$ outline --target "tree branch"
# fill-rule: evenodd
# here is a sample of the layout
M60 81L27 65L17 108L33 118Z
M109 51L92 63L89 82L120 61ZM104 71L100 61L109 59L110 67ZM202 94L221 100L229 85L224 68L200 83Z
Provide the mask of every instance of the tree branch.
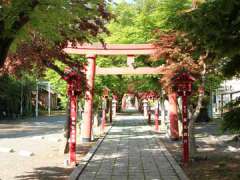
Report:
M11 29L16 31L16 32L20 30L29 20L29 14L26 13L24 9L23 11L20 11L18 15L19 18L14 22L11 28ZM37 0L32 0L30 4L29 2L29 7L31 10L32 12L37 6L38 4L39 6L39 1Z
M42 61L45 66L53 70L57 73L62 77L64 76L64 72L57 66L53 63L49 61L45 60Z

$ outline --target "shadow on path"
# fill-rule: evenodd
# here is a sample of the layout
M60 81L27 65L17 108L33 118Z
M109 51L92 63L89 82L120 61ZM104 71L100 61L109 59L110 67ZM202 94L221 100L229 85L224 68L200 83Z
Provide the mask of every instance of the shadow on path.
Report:
M44 180L64 180L68 179L70 173L72 172L73 168L69 168L55 167L39 167L41 168L37 168L32 172L28 172L24 175L16 176L15 179L20 180L31 180L35 179Z

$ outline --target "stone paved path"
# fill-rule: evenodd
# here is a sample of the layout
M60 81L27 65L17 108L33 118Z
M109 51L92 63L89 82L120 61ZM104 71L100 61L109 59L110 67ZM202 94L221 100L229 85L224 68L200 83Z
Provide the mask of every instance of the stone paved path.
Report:
M172 180L187 179L179 167L172 158L168 158L169 154L161 142L160 144L157 138L158 135L151 132L151 128L145 124L142 116L138 115L134 115L132 116L120 116L113 126L96 152L88 164L79 177L79 180Z

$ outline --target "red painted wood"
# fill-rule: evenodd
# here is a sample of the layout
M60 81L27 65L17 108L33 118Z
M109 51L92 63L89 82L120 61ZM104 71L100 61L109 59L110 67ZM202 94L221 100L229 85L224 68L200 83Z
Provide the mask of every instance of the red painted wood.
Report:
M159 129L159 108L156 108L155 111L155 118L154 116L155 124L155 130L158 131Z
M141 67L137 68L125 67L117 67L107 68L97 67L96 70L96 74L99 75L112 75L127 74L131 75L132 74L136 75L147 74L165 74L163 65L158 67Z
M64 49L65 52L71 54L86 54L107 55L149 55L154 53L156 49L154 45L150 44L107 44L104 46L101 44L87 44L79 45L81 44L74 45L74 46L69 43L67 48Z
M77 111L77 97L75 95L71 95L70 98L70 139L69 148L70 162L71 164L75 164L76 162L76 127Z
M112 122L113 113L112 108L112 100L110 100L110 104L109 109L110 109L109 114L109 120L111 124Z
M89 56L87 57L88 63L86 75L87 77L87 89L85 93L85 100L84 117L82 133L82 140L86 142L92 141L91 140L92 125L93 113L93 104L94 86L95 73L96 65L96 61L95 56Z
M188 163L189 159L189 146L188 129L187 112L187 96L185 95L186 96L182 96L182 111L183 127L183 161L185 164Z
M171 139L175 140L179 139L179 132L178 125L177 108L177 95L176 93L172 93L168 95L169 101L169 111L170 127L170 134L171 132L170 137Z

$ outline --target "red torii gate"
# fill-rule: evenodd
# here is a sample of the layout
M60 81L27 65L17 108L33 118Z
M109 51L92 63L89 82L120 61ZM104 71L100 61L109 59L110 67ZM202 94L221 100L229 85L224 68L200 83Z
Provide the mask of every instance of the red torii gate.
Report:
M69 44L67 48L64 49L65 52L71 54L76 54L85 55L87 59L88 63L86 74L87 82L88 89L86 90L85 97L85 103L82 133L82 142L90 142L91 140L93 109L94 82L95 75L108 75L127 74L131 75L142 74L163 74L163 66L157 67L143 67L139 68L129 67L124 67L106 68L96 67L96 56L99 55L107 56L120 55L127 55L128 59L132 59L136 56L141 55L151 55L155 53L156 49L154 45L150 44L108 44L104 45L97 43L99 44L85 44L81 45L79 44L75 45ZM174 101L169 101L173 108L170 108L170 122L171 136L174 140L179 138L178 127L178 123L177 116L175 116L177 109L177 101L174 97ZM172 95L170 95L170 99L172 99ZM76 161L73 158L72 161Z

